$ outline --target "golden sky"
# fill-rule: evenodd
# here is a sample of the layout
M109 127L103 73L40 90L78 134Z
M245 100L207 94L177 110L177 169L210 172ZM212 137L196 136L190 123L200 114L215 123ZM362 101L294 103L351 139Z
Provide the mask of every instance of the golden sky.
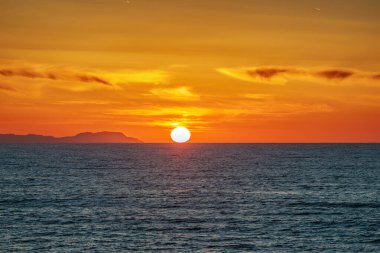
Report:
M59 136L70 135L86 131L119 131L147 142L169 142L171 128L180 125L189 128L192 133L192 142L380 142L380 0L296 0L292 1L274 0L128 0L0 0L0 133L26 134L30 133Z

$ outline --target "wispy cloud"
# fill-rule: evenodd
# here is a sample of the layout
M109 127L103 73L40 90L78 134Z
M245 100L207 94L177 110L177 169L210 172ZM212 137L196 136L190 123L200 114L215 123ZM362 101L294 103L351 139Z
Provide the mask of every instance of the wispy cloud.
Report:
M127 69L87 70L80 69L73 67L61 67L45 65L39 65L24 63L26 64L7 64L0 66L0 77L5 78L15 78L38 79L52 81L74 82L78 83L99 84L103 86L107 86L120 87L127 84L134 84L138 83L149 84L157 84L166 83L169 81L170 77L169 73L162 70L152 69L145 70Z
M37 70L30 68L0 68L0 76L7 77L20 77L36 79L47 79L57 81L57 80L70 81L76 81L88 83L98 83L104 85L111 86L112 84L108 81L101 77L94 75L86 73L78 73L69 71L47 70Z
M380 73L371 73L358 70L343 69L337 68L314 69L310 69L294 67L272 67L263 66L259 67L226 68L221 68L217 69L218 72L233 78L245 81L257 83L284 84L291 80L305 80L328 83L334 83L349 80L361 81L359 80L370 81L380 81Z
M153 69L154 70L141 70L127 69L122 70L109 71L102 73L102 77L104 77L108 80L115 84L136 83L154 84L165 83L169 81L170 77L169 73L165 71Z
M207 108L201 107L194 107L196 106L188 107L160 107L156 106L156 107L152 106L152 107L145 108L141 108L125 109L115 110L111 112L112 114L121 115L127 115L150 116L168 116L166 117L181 116L185 117L194 116L203 116L209 114L212 110Z
M258 101L265 101L273 97L271 96L273 95L265 94L261 94L250 93L246 94L242 97Z
M176 88L158 88L152 89L148 95L152 95L168 100L199 100L200 98L199 96L190 91L188 87L178 87Z

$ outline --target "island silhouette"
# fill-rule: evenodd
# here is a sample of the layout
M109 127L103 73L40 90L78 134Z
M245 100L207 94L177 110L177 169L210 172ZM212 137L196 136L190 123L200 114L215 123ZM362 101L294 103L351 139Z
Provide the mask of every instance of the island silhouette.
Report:
M90 132L86 132L80 133L74 136L59 137L39 135L33 134L24 135L8 134L0 134L0 143L142 143L142 141L138 139L133 137L129 137L120 132L110 132L104 131L94 133Z

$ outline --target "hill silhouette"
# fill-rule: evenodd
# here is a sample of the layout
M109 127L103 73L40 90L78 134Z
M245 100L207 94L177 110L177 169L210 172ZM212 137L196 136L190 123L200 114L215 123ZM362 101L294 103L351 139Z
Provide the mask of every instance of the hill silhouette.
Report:
M47 136L31 134L27 135L4 134L0 134L0 143L142 143L142 141L136 138L129 137L120 132L108 132L107 131L94 133L88 132L80 133L74 136L60 137Z

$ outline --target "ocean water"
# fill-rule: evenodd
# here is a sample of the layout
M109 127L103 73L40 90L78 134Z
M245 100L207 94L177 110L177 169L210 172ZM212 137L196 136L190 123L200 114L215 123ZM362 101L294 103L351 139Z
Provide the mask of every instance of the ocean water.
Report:
M191 144L186 145L164 144L106 144L102 145L48 144L25 144L21 145L0 145L0 252L208 252L380 252L380 145L376 144Z

